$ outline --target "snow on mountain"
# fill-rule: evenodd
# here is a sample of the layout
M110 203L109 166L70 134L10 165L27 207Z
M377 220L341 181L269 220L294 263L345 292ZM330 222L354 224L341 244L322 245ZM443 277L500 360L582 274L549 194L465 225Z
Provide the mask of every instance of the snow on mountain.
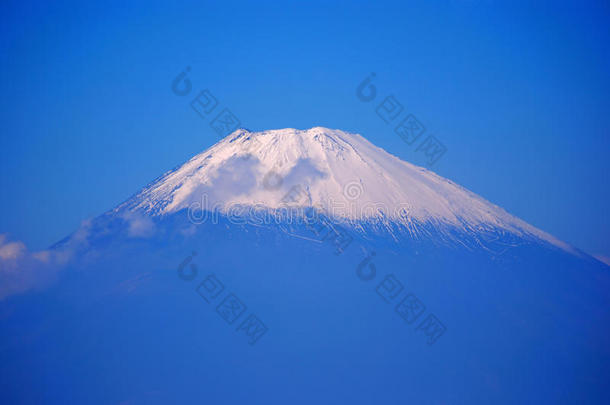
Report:
M458 230L471 234L493 231L509 232L520 237L541 240L567 251L576 252L573 248L542 231L509 214L501 208L454 183L428 170L403 161L372 144L360 135L315 126L309 130L286 129L255 132L239 129L207 150L195 156L180 167L165 174L120 206L115 211L134 211L156 216L162 216L195 207L218 210L227 213L234 205L264 207L272 210L285 206L287 194L297 190L297 205L316 207L323 215L352 222L379 220L404 227L415 236L425 224L436 228Z
M608 295L610 276L606 266L583 255L570 254L540 241L565 246L492 204L432 172L401 161L356 135L320 128L303 131L289 129L256 133L240 130L161 178L115 209L83 223L77 231L45 252L32 252L0 235L0 381L4 382L0 403L191 403L202 398L208 403L252 404L399 403L493 403L608 403L606 381L610 380ZM187 214L205 198L226 212L235 204L273 209L288 205L317 206L329 216L346 218L350 239L339 251L332 232L321 238L301 223L273 223L254 227L226 215L196 226ZM294 203L283 198L298 184L303 189ZM371 224L381 219L381 231Z

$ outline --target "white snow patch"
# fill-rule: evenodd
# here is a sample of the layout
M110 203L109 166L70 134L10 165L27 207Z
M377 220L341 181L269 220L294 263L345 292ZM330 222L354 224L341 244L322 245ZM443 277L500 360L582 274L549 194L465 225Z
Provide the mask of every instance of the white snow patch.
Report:
M509 214L501 208L456 184L426 169L403 161L372 144L360 135L319 127L307 130L287 129L252 132L241 129L228 136L207 150L197 155L176 170L167 173L133 198L116 208L116 211L144 212L150 215L167 215L206 201L210 210L214 207L227 211L234 205L255 205L275 209L284 206L283 198L295 185L305 189L306 197L299 204L318 207L324 214L353 221L366 221L376 216L408 227L415 223L430 223L448 225L471 233L483 229L499 229L521 236L538 238L575 254L575 249L546 233Z

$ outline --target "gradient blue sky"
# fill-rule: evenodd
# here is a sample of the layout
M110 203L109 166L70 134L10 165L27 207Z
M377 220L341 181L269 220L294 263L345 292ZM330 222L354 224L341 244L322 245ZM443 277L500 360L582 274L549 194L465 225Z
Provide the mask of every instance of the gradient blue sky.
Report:
M422 154L406 144L374 113L375 104L391 93L449 148L434 170L540 228L590 253L610 256L609 173L610 9L607 3L556 2L435 1L414 5L398 2L197 2L167 5L153 1L129 2L35 2L10 0L0 4L0 130L0 230L36 249L44 248L73 231L82 220L103 213L136 192L149 181L218 141L218 135L189 106L190 97L180 98L170 91L172 79L188 65L194 90L209 88L250 130L326 126L361 133L372 142L407 161L423 166ZM371 72L375 72L378 97L368 105L355 98L355 88Z

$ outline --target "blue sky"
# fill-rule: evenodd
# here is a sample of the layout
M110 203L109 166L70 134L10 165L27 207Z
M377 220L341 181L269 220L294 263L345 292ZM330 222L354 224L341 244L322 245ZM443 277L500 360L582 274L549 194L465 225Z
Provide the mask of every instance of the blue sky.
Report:
M609 131L610 7L602 2L558 2L432 1L417 5L401 2L197 2L167 5L156 2L38 2L4 1L0 7L0 158L0 233L7 232L33 249L44 248L73 231L83 219L93 217L118 204L153 179L215 143L220 137L189 106L190 97L177 97L171 90L171 81L188 65L194 90L208 89L251 130L323 126L361 133L372 142L403 159L419 165L426 163L415 147L405 144L374 112L378 103L391 94L449 149L433 169L536 226L592 254L610 255ZM356 86L373 71L378 98L367 104L356 98Z

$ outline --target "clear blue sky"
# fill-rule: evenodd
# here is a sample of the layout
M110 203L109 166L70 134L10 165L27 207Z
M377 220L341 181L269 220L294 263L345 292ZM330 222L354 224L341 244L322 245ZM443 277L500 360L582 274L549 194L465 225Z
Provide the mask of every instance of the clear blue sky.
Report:
M357 132L398 157L423 166L422 155L406 144L374 113L376 103L391 93L449 149L433 169L527 221L588 252L610 256L610 192L609 181L610 9L607 3L557 2L427 1L417 6L398 2L231 2L197 2L169 5L154 2L36 2L8 0L0 4L0 172L0 230L36 249L44 248L73 231L83 219L97 215L118 204L154 178L215 143L219 136L188 106L189 97L179 98L170 89L173 78L189 65L194 92L208 87L224 107L231 109L249 130L323 126ZM377 100L366 105L355 97L355 88L371 72L376 72Z

